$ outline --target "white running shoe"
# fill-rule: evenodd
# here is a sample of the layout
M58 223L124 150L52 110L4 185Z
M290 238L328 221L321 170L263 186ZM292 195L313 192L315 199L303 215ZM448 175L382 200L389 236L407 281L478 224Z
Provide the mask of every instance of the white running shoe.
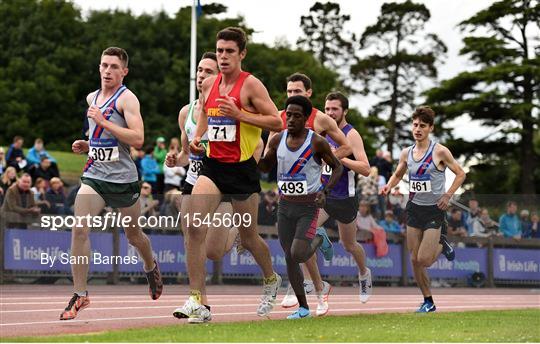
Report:
M318 303L316 311L316 316L323 316L327 314L329 309L328 298L330 292L332 288L330 284L328 282L324 281L323 282L323 290L317 295Z
M366 303L369 299L371 297L372 291L372 281L371 272L369 268L365 268L367 269L367 273L363 276L360 275L360 271L359 274L360 296L360 300L362 303Z
M273 283L265 284L263 288L263 295L261 296L261 300L257 310L257 315L262 317L264 316L268 316L274 307L277 296L278 291L282 283L282 279L281 276L274 272L276 276L276 281Z
M193 296L190 296L183 306L178 308L173 311L173 316L180 319L187 318L189 323L202 323L207 322L211 320L211 314L209 310L205 306L200 304Z
M281 306L284 308L289 308L294 307L299 304L295 294L295 293L291 285L289 284L287 289L287 293L286 294L281 302ZM305 280L304 283L304 287L306 295L313 293L315 289L313 281L309 280Z

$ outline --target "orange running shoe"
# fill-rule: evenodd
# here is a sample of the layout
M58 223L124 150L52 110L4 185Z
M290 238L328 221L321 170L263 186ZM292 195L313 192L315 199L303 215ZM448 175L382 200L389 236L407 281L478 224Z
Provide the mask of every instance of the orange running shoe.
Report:
M78 312L89 306L90 301L88 296L80 296L75 293L69 302L67 307L65 308L64 312L62 312L60 316L60 320L72 320L77 316Z
M153 270L151 271L146 273L146 277L148 282L149 288L149 293L152 299L152 300L156 300L161 296L163 289L163 284L162 280L161 275L157 261L154 259L155 266Z

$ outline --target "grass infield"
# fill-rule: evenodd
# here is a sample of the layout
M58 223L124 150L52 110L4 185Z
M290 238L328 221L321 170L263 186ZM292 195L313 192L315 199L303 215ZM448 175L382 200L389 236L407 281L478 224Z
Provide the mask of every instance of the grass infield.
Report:
M540 342L540 309L525 309L527 310L483 311L419 314L404 313L396 314L365 314L349 316L329 316L318 318L295 320L252 321L248 322L195 324L189 325L183 320L180 325L140 329L133 329L92 334L45 337L28 337L8 338L10 342L194 342Z

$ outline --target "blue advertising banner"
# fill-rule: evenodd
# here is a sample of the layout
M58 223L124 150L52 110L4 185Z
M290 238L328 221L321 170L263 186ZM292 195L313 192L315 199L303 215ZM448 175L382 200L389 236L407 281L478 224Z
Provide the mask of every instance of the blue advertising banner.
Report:
M432 266L428 268L429 277L442 278L466 278L475 272L481 272L487 275L487 249L481 248L455 248L456 256L455 261L449 261L442 255L440 255L437 261ZM408 273L409 277L413 277L412 267L409 259L408 266Z
M58 271L67 272L71 271L70 261L77 258L70 256L71 238L71 232L60 232L45 230L29 230L7 229L5 233L4 248L4 259L5 269L10 270L27 270L50 271ZM101 272L105 272L112 271L112 266L104 264L104 260L112 255L112 233L90 233L90 238L92 247L90 261L90 271Z
M494 278L500 279L521 280L540 280L540 273L539 269L540 263L540 250L526 249L494 249Z

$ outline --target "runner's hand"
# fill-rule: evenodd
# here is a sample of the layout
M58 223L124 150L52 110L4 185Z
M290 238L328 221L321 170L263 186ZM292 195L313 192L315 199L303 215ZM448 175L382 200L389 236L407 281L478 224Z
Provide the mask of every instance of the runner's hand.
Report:
M89 151L88 143L84 140L77 140L73 142L72 146L72 150L74 153L81 154L85 153Z
M106 121L103 115L100 110L97 106L94 105L90 107L87 113L87 117L91 119L95 122L97 126L103 126L103 123Z
M233 118L238 119L242 114L240 110L232 98L227 95L220 97L215 100L219 103L218 108L222 115Z
M451 198L451 195L447 194L444 194L439 200L437 204L438 208L442 210L447 210L448 208L449 202Z
M205 151L204 147L201 144L201 138L199 137L195 137L190 144L190 150L193 154L200 155L204 153Z
M390 191L390 188L387 183L386 185L385 185L380 189L379 194L382 195L386 196Z

